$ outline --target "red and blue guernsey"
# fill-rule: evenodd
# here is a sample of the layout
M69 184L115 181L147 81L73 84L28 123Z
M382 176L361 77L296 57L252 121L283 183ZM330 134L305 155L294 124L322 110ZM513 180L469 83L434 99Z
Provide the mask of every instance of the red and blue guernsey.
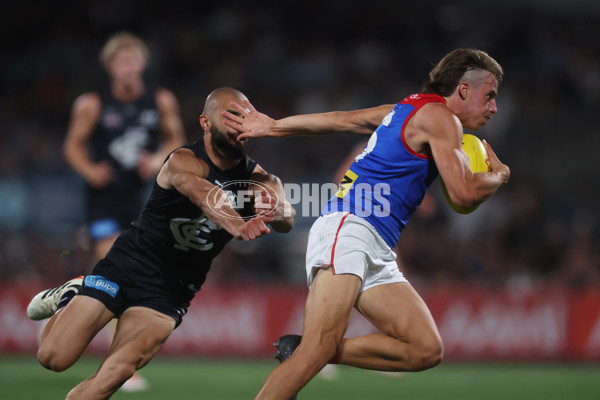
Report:
M345 175L336 194L329 201L321 213L323 215L338 211L349 212L368 221L377 231L390 247L394 248L411 215L422 201L429 186L438 175L438 171L433 159L425 155L415 153L405 142L405 128L411 117L426 104L434 102L446 103L441 96L434 94L413 94L395 105L394 109L385 117L380 126L376 129L362 153L355 158Z

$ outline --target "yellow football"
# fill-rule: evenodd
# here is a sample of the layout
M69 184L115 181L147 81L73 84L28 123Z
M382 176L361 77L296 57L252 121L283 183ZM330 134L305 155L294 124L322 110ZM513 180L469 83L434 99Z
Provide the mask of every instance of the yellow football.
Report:
M474 173L483 172L490 172L489 158L486 150L483 144L479 138L471 134L463 134L462 147L469 159L471 169ZM453 204L449 196L443 180L441 180L442 187L445 198L447 202L454 211L461 214L468 214L476 210L480 204L476 204L469 207L460 207Z

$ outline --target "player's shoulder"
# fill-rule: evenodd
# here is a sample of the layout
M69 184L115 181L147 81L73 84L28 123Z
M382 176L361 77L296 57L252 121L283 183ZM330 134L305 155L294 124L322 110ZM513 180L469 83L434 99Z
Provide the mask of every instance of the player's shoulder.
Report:
M78 113L84 113L99 114L101 110L102 106L102 100L100 94L97 92L87 92L78 96L75 100L73 104L73 112Z
M198 159L194 151L188 147L182 147L175 149L170 155L167 161L175 160L175 161L188 158L191 157Z
M431 102L422 106L414 115L414 123L418 124L423 130L435 130L441 126L450 124L455 125L459 119L456 116L445 103L437 102Z
M196 172L201 171L203 172L209 168L209 165L192 150L188 147L180 147L172 152L167 159L168 168L172 171L184 171L184 170Z
M75 100L75 103L83 103L87 104L100 103L102 102L102 98L100 93L96 91L91 91L80 94Z
M158 87L155 92L155 99L157 106L161 109L169 109L177 107L177 99L173 92L169 89L162 87Z
M437 102L430 102L423 105L419 110L419 112L423 111L420 115L431 115L439 117L445 117L455 115L445 103Z

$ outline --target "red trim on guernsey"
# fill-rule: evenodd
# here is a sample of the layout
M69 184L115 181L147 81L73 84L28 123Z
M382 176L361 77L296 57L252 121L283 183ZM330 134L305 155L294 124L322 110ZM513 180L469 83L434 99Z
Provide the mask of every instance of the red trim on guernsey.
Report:
M334 275L336 272L335 273L334 261L335 249L337 242L339 232L345 220L350 214L348 211L343 217L340 222L339 226L336 232L335 239L332 248L331 256L331 260L330 264L332 268Z
M401 101L402 104L412 104L415 108L406 118L402 127L401 132L401 139L404 146L407 151L411 154L419 158L426 159L430 158L426 155L420 154L414 151L407 143L405 139L405 129L408 122L419 109L426 104L434 102L441 102L446 105L446 102L444 98L436 94L414 94Z
M419 158L428 160L430 158L426 155L420 154L414 151L407 143L405 139L405 128L407 124L412 117L420 108L420 107L414 109L405 120L401 130L401 139L404 146L407 151L411 154Z

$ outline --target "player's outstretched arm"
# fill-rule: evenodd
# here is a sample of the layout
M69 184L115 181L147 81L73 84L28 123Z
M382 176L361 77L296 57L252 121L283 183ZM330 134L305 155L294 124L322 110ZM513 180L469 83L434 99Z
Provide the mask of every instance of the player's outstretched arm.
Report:
M254 202L254 209L257 214L262 215L272 211L272 219L270 226L278 232L285 233L289 232L293 227L296 214L295 210L285 197L285 191L282 182L277 176L268 173L261 167L257 164L251 178L254 182L249 189L255 193Z
M380 124L385 116L393 109L393 105L384 105L376 107L352 111L337 111L322 113L290 116L279 120L275 120L256 110L249 101L245 100L241 105L232 101L231 105L240 115L235 115L227 111L223 113L226 125L240 132L238 140L263 137L278 137L304 135L320 135L344 132L365 135L370 135Z
M227 231L238 240L249 241L271 232L266 225L272 221L273 213L269 212L245 222L233 208L226 194L222 189L206 180L210 168L202 161L196 158L191 150L182 148L172 153L163 166L157 178L157 182L163 189L175 189L187 197L202 210L209 219Z

